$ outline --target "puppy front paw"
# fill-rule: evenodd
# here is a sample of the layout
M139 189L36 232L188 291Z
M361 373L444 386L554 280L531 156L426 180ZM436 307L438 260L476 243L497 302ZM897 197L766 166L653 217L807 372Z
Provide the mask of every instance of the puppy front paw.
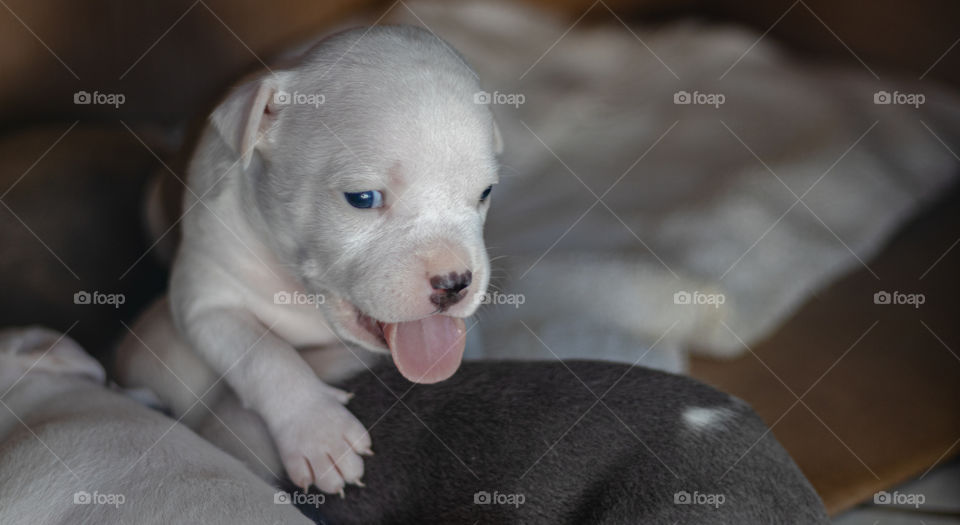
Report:
M306 491L312 484L323 492L342 494L346 483L361 484L364 467L361 455L371 455L371 440L363 424L343 406L342 396L335 397L324 393L273 430L282 461L288 475L292 482Z

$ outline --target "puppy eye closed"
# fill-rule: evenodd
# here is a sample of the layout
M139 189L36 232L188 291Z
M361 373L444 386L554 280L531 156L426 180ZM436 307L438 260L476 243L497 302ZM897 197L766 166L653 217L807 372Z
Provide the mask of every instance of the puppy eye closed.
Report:
M486 188L482 193L480 199L481 203L485 202L491 193L492 189L492 185Z
M366 209L379 208L383 206L383 196L381 192L377 190L371 190L367 191L350 193L352 192L343 193L348 203L352 206L359 209Z

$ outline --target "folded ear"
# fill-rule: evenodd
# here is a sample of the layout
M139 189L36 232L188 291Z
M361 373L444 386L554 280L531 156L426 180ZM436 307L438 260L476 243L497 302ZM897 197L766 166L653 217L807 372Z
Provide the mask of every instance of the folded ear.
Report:
M247 169L251 161L253 152L262 136L266 133L276 120L278 108L275 98L280 89L281 75L267 73L234 88L212 113L210 120L228 146L232 148L240 159L243 169Z
M3 368L17 368L20 374L37 371L59 374L77 374L87 376L99 382L104 382L106 374L102 366L81 347L77 342L65 335L47 328L34 326L29 327L3 330L0 334L0 356L3 360Z

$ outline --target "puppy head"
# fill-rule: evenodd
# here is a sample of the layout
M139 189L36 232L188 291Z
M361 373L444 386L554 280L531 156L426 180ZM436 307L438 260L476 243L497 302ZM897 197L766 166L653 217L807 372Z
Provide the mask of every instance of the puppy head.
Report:
M216 111L211 119L225 141L241 158L248 209L258 214L271 246L307 290L323 294L325 315L343 338L372 350L391 352L402 373L415 382L443 380L456 370L462 356L465 334L463 319L474 312L489 281L489 262L482 236L492 188L497 181L497 155L503 147L489 108L474 101L480 88L475 74L446 42L419 28L382 26L343 32L324 40L288 69L264 75L237 89Z
M105 381L105 373L103 367L89 355L73 340L65 335L49 329L40 327L25 327L0 330L0 393L4 392L25 377L25 374L42 373L82 375L101 383Z

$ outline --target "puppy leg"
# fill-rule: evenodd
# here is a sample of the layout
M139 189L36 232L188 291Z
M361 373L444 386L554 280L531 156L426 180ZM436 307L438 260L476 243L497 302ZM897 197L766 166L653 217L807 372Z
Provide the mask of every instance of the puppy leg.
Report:
M283 478L283 466L278 452L264 420L254 411L243 408L235 394L230 390L213 408L213 415L195 430L204 438L243 462L251 470L267 482L276 484ZM312 348L299 352L321 381L337 384L374 365L384 357L368 352L352 352L343 348Z
M215 405L221 397L230 393L224 382L218 382L215 372L189 348L179 336L173 322L166 295L152 304L125 335L118 346L114 363L114 374L118 383L125 388L146 388L155 393L165 408L189 427L195 428L211 416L206 407ZM203 402L198 401L202 396Z
M119 345L115 362L115 374L119 383L126 388L147 388L154 392L174 416L212 442L241 460L268 482L275 482L285 466L291 479L300 486L314 484L328 492L338 492L345 482L359 481L363 471L357 452L365 452L371 447L365 428L342 406L350 396L311 377L311 390L319 401L310 403L303 410L303 417L290 424L276 423L284 414L297 419L295 407L304 400L293 399L285 406L285 380L272 384L270 390L278 396L277 405L282 407L271 412L276 430L272 431L258 413L247 409L225 382L179 337L170 312L168 299L164 297L153 304L137 321ZM314 451L308 455L290 451L282 462L270 433L283 433L288 450L297 447L322 450L330 449L332 453ZM248 370L242 357L230 370ZM253 339L248 348L264 341ZM271 352L264 349L259 354L270 356ZM331 368L318 364L318 371ZM310 354L318 357L324 353L315 351ZM324 433L316 432L316 427L323 427ZM309 372L307 365L298 372ZM324 413L332 414L327 422ZM351 361L341 356L340 361Z
M343 406L351 395L321 382L293 347L277 336L250 314L241 310L216 309L193 313L185 320L184 333L193 345L224 378L237 395L242 406L252 409L263 418L275 442L287 474L294 483L306 489L313 484L327 493L341 492L345 483L358 483L363 473L363 462L359 454L369 453L370 437L363 425Z

